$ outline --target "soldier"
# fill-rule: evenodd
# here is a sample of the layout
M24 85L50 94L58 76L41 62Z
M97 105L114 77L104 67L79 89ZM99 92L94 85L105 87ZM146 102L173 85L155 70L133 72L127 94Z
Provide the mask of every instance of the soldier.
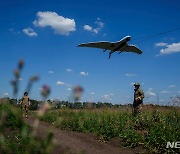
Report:
M143 90L140 89L140 84L139 83L135 83L134 85L135 87L134 91L134 95L133 110L133 114L138 115L136 114L141 113L142 106L143 102L144 94Z
M28 117L28 109L30 104L30 100L27 92L25 92L23 97L22 98L21 103L20 103L22 107L23 111L23 117L29 118Z

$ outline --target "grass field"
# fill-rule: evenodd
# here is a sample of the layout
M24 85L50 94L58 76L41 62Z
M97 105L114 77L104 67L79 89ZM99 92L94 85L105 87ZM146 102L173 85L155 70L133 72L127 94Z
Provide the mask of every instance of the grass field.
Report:
M41 120L45 121L61 129L76 131L93 134L97 136L101 141L108 141L114 139L118 139L119 147L124 147L133 148L141 146L149 153L179 153L180 149L176 149L166 148L167 141L173 142L180 141L180 108L170 107L145 106L141 115L135 117L132 115L131 108L122 106L117 109L110 108L94 109L70 109L66 108L62 109L51 110L45 113ZM5 102L6 103L0 103L0 152L7 153L13 153L11 152L20 153L50 153L52 144L51 134L44 140L33 135L29 127L23 122L21 110Z
M180 149L174 149L166 148L167 141L173 142L180 141L180 109L173 107L160 107L146 106L143 110L142 114L136 117L132 116L131 109L130 107L121 108L117 109L81 109L77 110L73 109L66 109L52 110L46 113L42 120L52 124L62 129L77 131L82 132L95 134L98 138L104 141L107 141L115 137L121 139L121 146L126 147L135 147L141 145L147 150L152 153L175 153L180 152Z
M30 128L24 121L22 117L22 114L21 109L13 106L7 101L0 101L0 153L6 154L13 153L19 154L40 153L47 154L52 152L54 146L53 143L53 137L50 133L45 135L45 138L41 138L37 136L33 135L32 131L33 133L34 128Z

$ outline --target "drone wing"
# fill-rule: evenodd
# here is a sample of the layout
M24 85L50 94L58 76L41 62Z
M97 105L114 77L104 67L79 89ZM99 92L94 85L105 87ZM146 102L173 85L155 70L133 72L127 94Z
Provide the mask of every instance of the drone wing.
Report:
M133 52L138 54L142 54L142 51L134 45L127 45L127 46L124 50L128 52Z
M87 43L79 44L78 47L86 47L99 48L107 50L111 50L111 47L113 47L113 43L109 42L89 42L91 43Z

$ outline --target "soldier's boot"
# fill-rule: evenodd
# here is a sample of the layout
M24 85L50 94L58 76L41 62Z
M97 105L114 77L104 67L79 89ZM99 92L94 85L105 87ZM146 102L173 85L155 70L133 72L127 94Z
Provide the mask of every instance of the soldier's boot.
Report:
M28 113L26 109L26 118L28 118Z

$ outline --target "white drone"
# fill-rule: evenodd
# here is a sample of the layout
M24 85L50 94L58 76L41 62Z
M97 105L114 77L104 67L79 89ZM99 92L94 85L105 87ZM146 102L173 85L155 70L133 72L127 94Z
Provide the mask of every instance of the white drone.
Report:
M116 50L119 54L124 51L127 52L133 52L138 54L142 54L142 51L139 49L134 45L128 45L127 42L130 41L131 37L129 36L127 36L125 37L119 41L115 42L92 42L80 44L79 43L78 47L88 47L99 48L103 49L103 52L107 51L105 50L110 50L109 55L109 60L110 58L112 53L116 52Z

